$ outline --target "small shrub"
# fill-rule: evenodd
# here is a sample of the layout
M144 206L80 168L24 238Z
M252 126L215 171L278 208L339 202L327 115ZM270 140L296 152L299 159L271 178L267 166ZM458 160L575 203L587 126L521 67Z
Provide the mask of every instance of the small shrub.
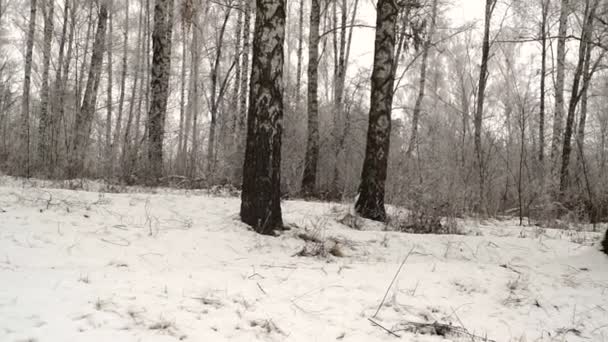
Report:
M418 209L403 213L399 213L391 219L391 225L400 232L416 234L445 234L464 235L465 233L459 225L455 217L443 215L442 211L435 208L416 208Z

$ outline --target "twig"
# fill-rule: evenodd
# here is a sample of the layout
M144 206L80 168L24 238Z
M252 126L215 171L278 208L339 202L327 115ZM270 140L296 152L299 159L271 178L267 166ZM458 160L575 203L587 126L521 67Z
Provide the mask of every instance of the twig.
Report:
M127 247L130 246L130 242L127 240L123 238L118 238L122 241L120 242L116 242L108 240L104 238L101 238L100 240L107 243L123 247Z
M391 335L392 335L398 338L401 338L401 336L390 330L384 327L372 319L370 318L368 318L369 321L376 326L382 329Z
M386 291L382 300L375 313L371 318L375 318L378 314L385 301L387 297L389 292L397 278L406 262L411 254L412 254L416 247L414 246L408 253L399 267Z
M256 282L256 283L258 287L262 292L264 295L267 295L266 291L262 288L260 284Z

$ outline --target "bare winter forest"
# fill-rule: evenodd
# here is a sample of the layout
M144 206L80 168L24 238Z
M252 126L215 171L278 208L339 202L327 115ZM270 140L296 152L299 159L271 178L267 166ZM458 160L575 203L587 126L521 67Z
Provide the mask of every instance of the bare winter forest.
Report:
M605 340L608 336L607 262L598 249L608 250L608 234L600 243L608 216L608 0L0 0L0 259L0 284L6 276L9 291L0 291L0 340L21 341L50 340L181 340L193 336L215 340L371 340L411 336L473 341ZM21 305L22 293L34 294L24 277L43 283L56 278L69 308L44 311L50 300L32 295ZM412 262L417 281L404 291L396 283L406 262ZM349 303L346 293L331 293L330 280L361 296L360 306ZM310 295L302 285L309 280L322 289L308 306L297 301ZM191 284L217 271L203 295ZM71 284L55 269L85 271ZM268 300L284 281L290 298ZM376 274L374 285L359 285L362 272ZM195 322L212 310L216 321L204 327ZM441 267L458 280L434 279ZM110 279L120 279L131 288L114 289ZM539 295L550 286L557 303ZM52 321L58 310L72 321ZM179 267L187 267L191 280L184 280ZM399 304L398 293L407 297L409 304ZM461 314L455 305L474 306ZM416 295L420 281L428 293ZM355 310L345 316L339 305ZM182 297L169 299L179 287ZM365 330L356 320L366 316ZM226 293L213 292L225 285Z
M2 37L0 113L2 169L8 174L51 179L93 178L106 180L110 184L157 184L193 188L228 185L260 195L259 185L280 196L343 200L361 194L359 205L364 216L382 218L382 201L408 207L434 208L440 215L480 214L484 215L517 214L542 220L567 215L596 223L608 217L608 89L605 54L608 48L607 4L599 0L478 1L481 18L452 18L462 4L445 0L379 2L379 12L370 1L277 1L258 6L251 0L161 0L89 1L52 0L2 1L0 7Z

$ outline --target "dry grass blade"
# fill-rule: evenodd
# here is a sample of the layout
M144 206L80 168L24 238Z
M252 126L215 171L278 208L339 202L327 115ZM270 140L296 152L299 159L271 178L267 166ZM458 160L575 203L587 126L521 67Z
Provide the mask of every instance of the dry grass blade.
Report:
M381 309L387 297L389 292L401 271L406 262L410 256L414 251L416 247L414 246L408 253L400 265L391 282L385 293L383 298L378 307L376 313L371 317L374 318L377 316Z

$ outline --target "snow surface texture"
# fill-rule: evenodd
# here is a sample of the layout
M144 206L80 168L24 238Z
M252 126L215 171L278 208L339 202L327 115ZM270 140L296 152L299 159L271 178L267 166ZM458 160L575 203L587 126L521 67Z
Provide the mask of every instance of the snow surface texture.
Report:
M283 203L284 220L294 228L277 238L257 235L238 221L239 198L196 192L157 189L154 194L138 188L122 194L50 189L4 177L0 181L0 341L286 341L395 341L399 335L403 341L544 341L608 341L608 257L599 250L600 233L520 227L513 221L461 221L469 236L413 235L383 231L386 227L365 221L363 230L354 230L338 223L349 211L349 206L294 201ZM307 243L304 233L324 242L330 241L339 252L315 257L296 256ZM459 334L434 335L426 329L414 329L415 324L436 323L454 327ZM378 307L399 266L411 251L377 315ZM367 320L372 317L382 328Z

